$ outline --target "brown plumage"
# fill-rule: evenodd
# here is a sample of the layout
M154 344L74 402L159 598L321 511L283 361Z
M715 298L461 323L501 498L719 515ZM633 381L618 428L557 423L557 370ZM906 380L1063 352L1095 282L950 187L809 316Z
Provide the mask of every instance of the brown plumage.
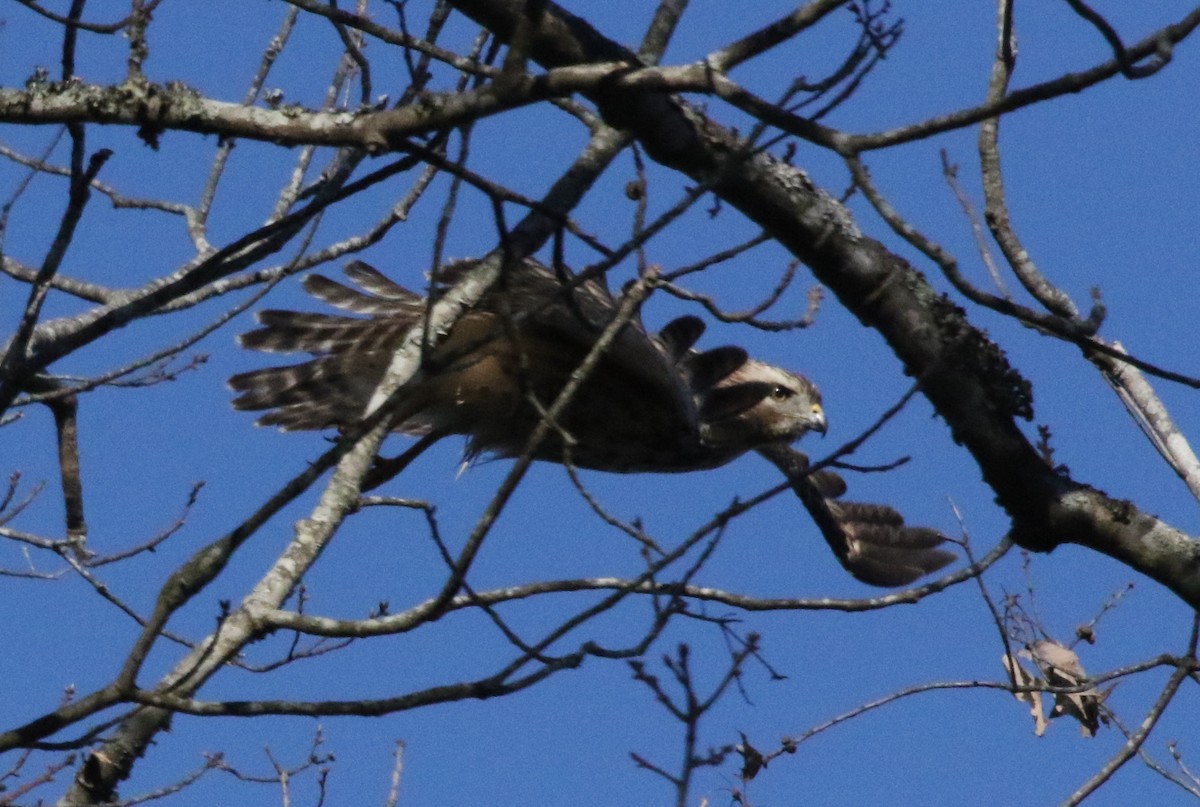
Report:
M845 485L835 474L807 475L807 463L788 465L790 443L809 431L826 431L818 389L804 377L748 358L743 349L729 345L701 352L693 348L705 327L696 317L681 317L653 336L635 319L619 332L535 454L536 459L613 472L684 472L717 467L755 449L784 470L843 564L861 580L880 585L900 585L945 565L954 556L933 547L943 539L934 531L909 529L889 507L885 519L861 519L860 505L836 502ZM404 413L394 430L411 435L467 435L469 458L485 453L503 457L520 455L543 410L556 398L616 311L616 302L600 283L579 280L527 260L511 265L477 306L460 318L407 385L399 403ZM235 408L267 411L257 422L293 431L341 427L359 420L399 345L424 316L426 301L362 262L352 262L344 270L357 289L315 274L305 278L304 287L313 296L354 316L265 310L258 315L261 327L240 337L243 347L269 352L310 354L311 358L299 364L255 370L231 377ZM857 561L853 546L864 542L915 555L881 573ZM465 260L443 268L438 281L450 286L476 263Z

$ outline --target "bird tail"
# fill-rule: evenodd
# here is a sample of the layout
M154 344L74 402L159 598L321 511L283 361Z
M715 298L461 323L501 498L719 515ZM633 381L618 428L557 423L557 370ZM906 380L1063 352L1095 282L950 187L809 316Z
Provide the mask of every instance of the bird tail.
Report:
M395 283L365 263L353 261L344 268L347 275L360 289L354 289L320 275L309 275L302 285L310 295L339 309L362 317L266 309L256 316L261 327L241 335L238 342L245 348L274 353L308 353L314 358L298 364L263 368L232 376L227 384L239 393L232 405L240 410L268 410L256 421L260 425L275 425L285 430L316 430L347 423L361 417L394 352L423 313L423 298Z

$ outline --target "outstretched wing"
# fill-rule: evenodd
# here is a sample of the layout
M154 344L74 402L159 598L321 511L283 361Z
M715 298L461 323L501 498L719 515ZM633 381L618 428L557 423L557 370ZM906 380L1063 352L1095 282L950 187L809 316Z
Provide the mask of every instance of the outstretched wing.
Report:
M804 505L841 564L857 579L867 584L886 587L904 586L944 567L956 559L954 554L940 547L947 539L933 528L907 526L899 512L885 505L839 501L846 489L845 482L836 474L828 471L808 472L809 463L806 455L786 445L773 445L757 449L759 453L774 464L785 474L794 492Z
M409 384L401 405L412 412L396 429L409 434L460 433L470 436L469 453L491 452L503 456L519 453L540 416L530 397L547 406L557 395L616 313L617 303L602 285L528 260L513 264L474 309L461 318L426 360L424 371ZM427 302L363 262L352 262L344 270L357 289L316 274L304 279L305 290L348 315L267 310L259 314L260 327L240 337L243 347L270 352L310 354L308 361L235 375L228 383L239 393L235 408L267 411L258 421L288 429L317 429L342 426L360 417L396 349L422 316ZM691 470L702 453L695 400L679 362L703 330L702 322L690 316L671 323L661 336L651 336L637 320L624 326L559 424L565 432L548 438L537 457L562 462L567 444L575 465L616 471ZM460 279L478 263L464 260L444 267L434 286L440 290Z

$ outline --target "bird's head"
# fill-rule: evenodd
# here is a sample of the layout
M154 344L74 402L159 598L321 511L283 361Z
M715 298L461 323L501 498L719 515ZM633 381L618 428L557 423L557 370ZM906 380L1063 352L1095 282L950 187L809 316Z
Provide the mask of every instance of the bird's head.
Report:
M702 395L699 408L702 440L712 447L749 449L772 443L794 441L811 430L825 434L827 425L819 391L808 379L771 365L748 359Z

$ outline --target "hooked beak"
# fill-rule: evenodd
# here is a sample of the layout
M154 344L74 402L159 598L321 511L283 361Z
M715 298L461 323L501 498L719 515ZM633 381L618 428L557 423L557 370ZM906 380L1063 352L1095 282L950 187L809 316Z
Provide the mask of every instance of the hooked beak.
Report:
M809 430L819 432L824 437L827 430L827 423L824 411L819 404L815 404L808 419Z

